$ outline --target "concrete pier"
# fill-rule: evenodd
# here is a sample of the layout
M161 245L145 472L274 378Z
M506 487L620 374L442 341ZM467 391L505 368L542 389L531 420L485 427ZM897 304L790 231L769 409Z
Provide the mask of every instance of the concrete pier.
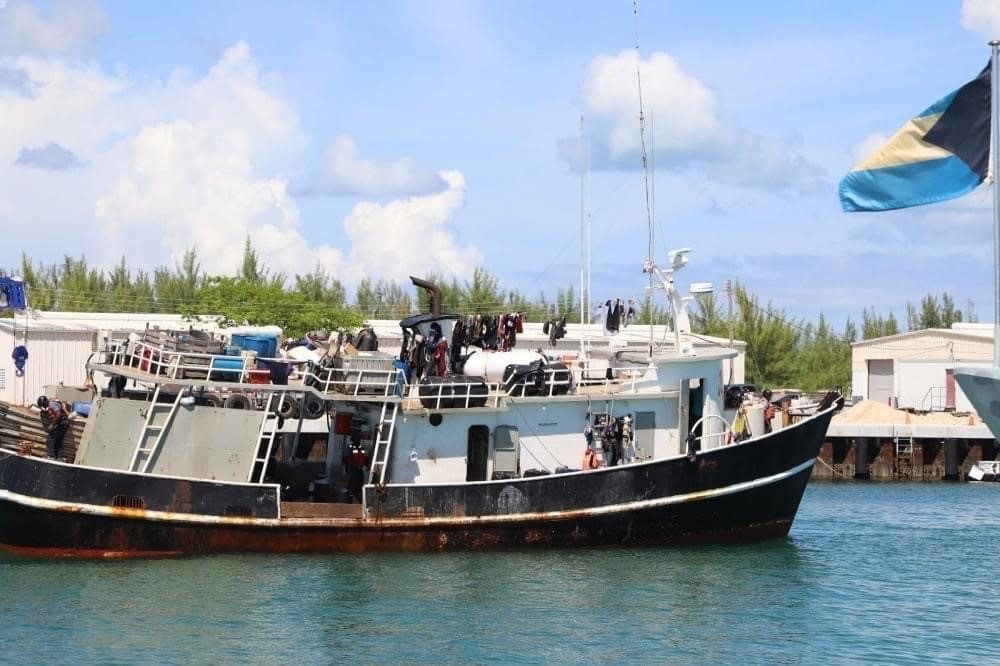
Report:
M994 460L1000 453L1000 445L984 425L954 426L879 424L832 424L821 450L819 463L814 467L813 478L821 479L898 480L933 481L964 480L970 468L981 460Z

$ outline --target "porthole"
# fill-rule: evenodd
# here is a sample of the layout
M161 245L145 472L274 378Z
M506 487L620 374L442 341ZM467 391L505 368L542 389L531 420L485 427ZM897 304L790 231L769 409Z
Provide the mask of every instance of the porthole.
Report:
M434 413L429 416L429 421L432 426L438 426L442 423L443 419L442 414L438 413Z

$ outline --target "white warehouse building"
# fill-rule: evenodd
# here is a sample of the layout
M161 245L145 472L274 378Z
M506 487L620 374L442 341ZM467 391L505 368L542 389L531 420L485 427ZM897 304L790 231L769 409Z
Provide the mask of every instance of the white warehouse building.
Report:
M993 348L993 324L957 323L948 329L925 329L857 342L852 345L852 392L853 396L896 406L902 409L925 411L953 410L959 412L973 412L974 408L954 380L953 372L956 367L984 367L992 364Z
M83 386L87 381L85 365L90 355L110 337L120 338L131 332L141 332L149 328L219 330L212 318L192 322L181 315L159 314L45 312L33 311L29 314L0 320L0 401L21 405L33 403L46 386L62 384L69 386ZM22 376L17 374L12 354L14 348L24 345L29 352Z

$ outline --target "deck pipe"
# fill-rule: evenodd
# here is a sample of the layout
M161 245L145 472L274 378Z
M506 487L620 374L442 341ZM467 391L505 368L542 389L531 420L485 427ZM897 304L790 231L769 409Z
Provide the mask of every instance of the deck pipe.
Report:
M421 288L429 292L430 296L430 315L437 316L441 314L441 293L440 289L436 284L426 280L412 276L410 276L411 281L414 286Z

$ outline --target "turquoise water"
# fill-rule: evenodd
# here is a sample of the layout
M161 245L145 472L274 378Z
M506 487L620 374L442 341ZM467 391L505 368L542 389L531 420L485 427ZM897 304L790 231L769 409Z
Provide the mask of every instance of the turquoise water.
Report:
M522 662L792 663L821 661L871 663L1000 661L1000 601L997 580L1000 538L1000 485L815 483L810 486L789 539L745 546L424 555L307 556L235 556L119 562L60 562L0 559L0 655L6 663L215 663Z

